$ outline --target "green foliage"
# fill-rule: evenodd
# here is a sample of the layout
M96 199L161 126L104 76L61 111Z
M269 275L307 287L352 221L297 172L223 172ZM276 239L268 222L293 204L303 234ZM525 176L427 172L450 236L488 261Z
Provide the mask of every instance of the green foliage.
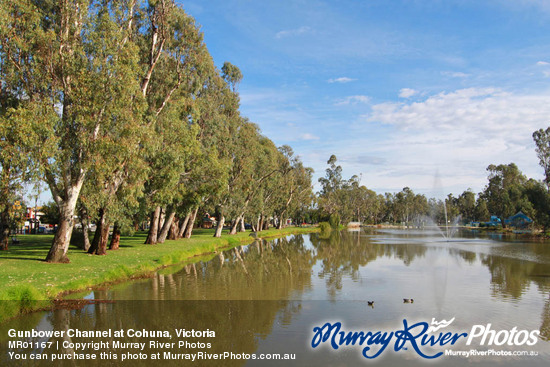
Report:
M488 183L484 191L481 195L487 202L487 208L492 215L496 215L503 220L516 213L521 210L526 214L531 212L531 205L525 194L523 189L527 181L525 177L514 163L506 165L489 165L487 169L489 173L488 179Z
M223 66L222 69L222 75L225 81L232 87L233 91L235 91L243 76L239 68L236 66L226 61Z
M7 248L8 244L10 231L19 225L24 219L24 207L21 196L25 184L36 178L36 165L28 156L25 147L28 143L33 143L28 123L22 123L15 110L20 106L20 101L16 94L16 91L3 86L0 91L0 250ZM9 68L0 68L0 79L4 85L11 74Z
M335 229L339 228L340 224L340 216L336 213L334 213L329 216L329 223L331 228Z
M550 193L547 188L540 182L530 179L527 183L525 191L527 196L532 204L534 209L534 219L537 224L542 227L545 233L550 227Z
M544 170L545 176L545 181L547 188L550 188L550 126L544 130L540 129L533 133L533 139L536 145L536 151L539 162L541 166Z
M234 218L245 216L283 217L311 204L311 171L277 149L271 140L261 134L257 126L240 115L237 87L243 76L239 68L226 61L220 71L215 67L196 21L173 1L136 2L131 0L114 1L64 2L14 0L0 5L0 64L1 78L6 87L0 93L0 160L1 166L0 189L13 195L38 168L50 188L55 204L49 204L47 217L50 224L60 223L47 261L65 262L75 217L97 219L100 215L105 225L116 222L126 233L134 223L147 220L147 214L160 207L181 217L196 207L223 207L223 212ZM14 201L3 193L1 206Z
M321 233L325 234L330 232L332 229L333 228L329 222L320 222L319 225L319 227L321 231Z
M456 203L457 209L461 216L464 223L469 222L476 220L476 196L474 192L469 189L465 191L457 198Z
M40 217L40 221L43 223L54 225L59 224L59 209L56 203L51 201L43 205L41 210L44 214Z

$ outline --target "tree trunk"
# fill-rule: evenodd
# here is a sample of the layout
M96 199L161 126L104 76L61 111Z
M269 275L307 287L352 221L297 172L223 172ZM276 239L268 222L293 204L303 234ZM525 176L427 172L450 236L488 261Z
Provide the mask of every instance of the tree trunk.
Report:
M242 221L244 213L240 215L233 224L232 226L229 234L232 235L236 234L237 233L237 229L240 222Z
M84 219L86 220L81 220L82 229L83 233L83 247L84 251L88 251L91 246L89 238L88 227L88 223L89 223L88 219Z
M223 214L223 206L219 204L216 208L216 213L217 225L214 236L214 237L220 238L222 233L224 222L225 222L225 218Z
M70 241L74 227L74 216L76 204L82 183L71 188L69 191L67 200L58 201L59 213L59 225L52 242L52 245L44 261L54 263L69 263L70 261L66 255L69 247Z
M180 225L179 232L177 236L177 238L183 238L188 224L191 216L191 211L189 211L183 221Z
M149 232L147 238L145 242L145 244L157 244L158 226L161 210L160 206L157 206L154 212L152 212L151 216Z
M161 208L159 220L158 227L158 232L159 230L160 232L163 227L165 220L166 216L166 212L165 208ZM158 237L157 239L157 244L158 242Z
M80 217L83 234L83 244L82 244L84 251L88 251L91 246L89 239L88 226L89 228L89 218L87 212L87 211L84 206L81 205L80 210Z
M110 224L108 220L105 220L104 224L102 226L102 230L100 233L100 239L98 248L96 252L96 255L106 255L107 253L107 246L109 234L109 230Z
M245 219L244 215L241 219L240 224L240 232L245 232L246 230L245 223Z
M262 231L264 226L264 218L263 214L261 214L258 221L257 229L258 231Z
M107 215L104 209L100 209L100 216L94 237L93 241L87 253L101 255L106 255L107 246L109 230L109 222L107 218Z
M140 223L138 221L134 221L133 225L135 233L136 232L140 230Z
M176 218L175 218L172 223L169 233L168 238L170 240L174 240L178 239L179 229L179 223L180 221Z
M7 251L9 248L9 228L6 233L6 229L2 229L2 230L0 233L0 250L5 251Z
M119 250L121 232L120 231L120 225L119 227L118 223L115 223L113 230L111 241L109 246L109 250Z
M9 206L6 206L5 210L0 214L0 250L8 250L9 244L10 227L9 224Z
M167 237L176 213L175 210L171 210L166 218L165 218L163 226L157 240L157 243L164 243Z
M239 217L231 224L231 228L229 234L230 235L235 235L237 232L237 227L240 220L240 217Z
M225 220L225 216L221 215L218 220L217 226L216 229L214 236L218 238L221 237L222 232Z
M184 237L186 238L190 238L192 234L193 229L197 213L198 213L199 208L196 208L192 213L186 228Z

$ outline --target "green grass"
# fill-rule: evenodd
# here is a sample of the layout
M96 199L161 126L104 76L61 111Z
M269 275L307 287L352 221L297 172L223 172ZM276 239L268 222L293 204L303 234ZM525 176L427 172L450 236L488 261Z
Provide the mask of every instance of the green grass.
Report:
M0 322L26 312L46 307L53 300L65 293L73 292L104 284L145 276L157 269L183 262L200 255L211 254L221 249L240 245L253 241L249 231L230 236L225 234L220 238L213 238L213 230L196 229L191 239L182 239L175 241L167 241L163 244L153 245L143 245L147 234L139 233L132 237L122 237L119 251L108 251L106 256L90 255L73 246L69 248L68 256L71 262L67 264L51 264L44 261L51 245L53 235L26 235L18 236L20 243L16 245L10 245L9 250L0 252L0 302ZM273 229L260 232L258 236L264 238L277 237L292 234L314 232L315 228L305 228L292 227L279 230Z

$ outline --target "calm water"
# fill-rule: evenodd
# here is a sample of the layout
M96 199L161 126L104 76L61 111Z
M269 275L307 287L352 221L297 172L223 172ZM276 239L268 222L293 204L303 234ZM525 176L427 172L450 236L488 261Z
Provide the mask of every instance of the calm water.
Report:
M87 305L78 309L36 313L0 326L0 365L51 365L52 361L10 360L8 352L31 352L7 347L7 329L66 330L70 329L89 330L170 330L174 339L153 338L162 342L178 342L173 329L215 330L217 337L209 339L187 338L189 342L211 342L210 349L174 348L173 353L190 353L201 351L212 353L287 353L296 355L296 359L289 361L254 361L234 360L185 362L196 366L310 366L393 365L402 362L412 365L462 366L466 364L478 366L496 365L549 366L550 359L550 243L520 241L463 233L447 242L437 233L427 231L378 230L370 231L333 233L329 238L321 239L318 234L291 237L234 248L199 262L162 270L150 278L77 295L81 298L114 301ZM429 355L447 349L461 350L534 351L538 356L507 357L499 356L468 357L443 356L433 361L424 360L410 348L395 353L392 342L379 357L369 361L361 356L362 346L345 346L335 351L326 344L312 350L313 327L329 322L341 322L345 331L394 331L403 329L403 318L410 323L431 322L433 317L436 321L455 319L445 331L470 333L473 326L491 324L492 330L540 330L540 339L535 346L495 346L479 345L479 338L468 347L462 339L455 345L422 350ZM65 361L64 365L121 365L119 359L81 362ZM133 365L183 365L182 361L164 360L160 361L138 361L126 363ZM31 341L88 342L92 338L35 338ZM149 343L150 337L107 338L93 340L141 342ZM87 353L123 353L113 349L87 349ZM148 354L169 350L145 347ZM52 353L37 346L31 353ZM414 299L414 303L404 303L403 298ZM366 301L374 301L374 307L369 307Z

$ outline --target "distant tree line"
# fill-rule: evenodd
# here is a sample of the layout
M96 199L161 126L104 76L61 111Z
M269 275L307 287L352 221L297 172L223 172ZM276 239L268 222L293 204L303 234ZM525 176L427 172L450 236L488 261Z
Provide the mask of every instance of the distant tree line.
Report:
M504 225L506 219L520 211L534 220L536 225L546 231L550 226L550 127L545 130L538 130L533 133L537 154L545 173L545 180L528 179L514 163L495 165L491 164L487 167L488 181L483 191L476 194L470 188L457 197L449 193L445 199L428 198L424 195L415 193L407 186L397 193L378 194L361 185L358 176L353 176L347 180L342 177L342 168L338 165L336 156L332 155L328 161L325 177L318 179L322 189L318 192L317 207L310 215L320 220L326 220L337 215L344 224L353 221L372 224L387 223L395 223L412 226L424 217L432 218L436 223L444 224L446 220L451 222L458 220L462 223L488 221L492 215L498 217Z

